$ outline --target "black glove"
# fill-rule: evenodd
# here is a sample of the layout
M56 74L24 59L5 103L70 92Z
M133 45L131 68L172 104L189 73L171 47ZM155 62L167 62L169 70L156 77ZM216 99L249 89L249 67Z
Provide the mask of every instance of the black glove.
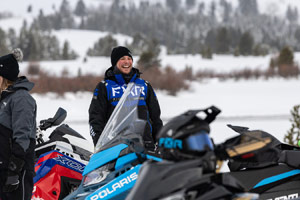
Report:
M9 171L8 172L8 173L5 184L3 187L3 192L11 192L17 189L19 185L19 175L16 173Z
M12 155L10 158L9 162L7 175L6 179L5 184L3 187L3 192L11 192L17 189L19 185L19 175L22 170L25 163L24 160L23 160Z

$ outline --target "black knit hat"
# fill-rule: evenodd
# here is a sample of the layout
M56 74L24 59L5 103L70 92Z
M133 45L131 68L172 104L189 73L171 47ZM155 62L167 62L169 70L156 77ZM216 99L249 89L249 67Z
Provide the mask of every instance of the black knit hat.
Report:
M23 57L23 54L21 50L19 49L14 49L11 54L8 54L0 57L0 76L7 79L11 81L15 81L18 77L19 72L19 68L18 61L21 61Z
M131 53L131 52L128 48L121 46L120 46L113 48L113 49L111 53L111 62L112 66L115 66L120 58L124 56L129 56L133 60Z

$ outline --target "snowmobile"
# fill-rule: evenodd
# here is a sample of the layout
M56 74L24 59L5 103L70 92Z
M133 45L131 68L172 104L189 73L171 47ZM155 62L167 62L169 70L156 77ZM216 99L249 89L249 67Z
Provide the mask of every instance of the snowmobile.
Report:
M164 126L158 134L159 148L164 160L159 162L146 161L141 168L137 182L125 200L137 200L141 199L146 200L196 200L201 199L205 200L220 199L258 199L258 194L246 192L246 188L234 177L229 174L215 173L216 167L216 156L213 151L213 143L209 137L209 125L221 111L217 108L212 106L206 109L189 111L179 116L174 118ZM205 115L205 119L203 120L195 116L199 112Z
M300 163L299 159L294 159L300 156L300 148L288 145L282 143L270 134L263 131L257 130L252 131L245 127L227 125L241 135L231 138L220 144L215 145L209 135L210 129L209 124L220 110L213 106L209 109L199 110L207 115L204 119L195 115L200 111L198 110L190 111L176 117L163 127L158 135L159 147L164 161L159 163L154 163L150 161L145 162L140 170L139 179L129 194L126 199L130 200L141 199L147 200L158 199L165 200L178 199L182 200L207 199L239 199L243 194L245 199L267 199L271 200L288 199L295 199L299 197L300 187ZM228 161L230 172L222 173L216 173L218 161Z
M139 170L143 162L150 159L156 162L161 161L161 158L154 152L149 151L144 147L144 143L142 139L142 134L147 122L138 118L137 107L140 99L141 87L134 83L129 83L106 125L95 147L95 152L91 157L83 172L83 179L78 189L66 197L65 200L78 199L94 200L99 199L115 199L125 199L128 193L134 185L138 177Z
M224 160L228 160L228 166L231 172L229 172L232 176L241 181L248 191L257 193L260 195L260 199L276 200L283 199L295 199L300 197L300 160L296 158L300 157L300 148L280 142L277 138L266 132L259 130L251 130L247 127L244 127L228 125L233 130L240 134L240 135L227 140L224 143L217 145L215 151L219 158Z
M34 186L32 196L32 200L38 199L49 200L62 199L76 189L80 183L82 178L82 172L90 157L92 150L90 147L89 142L81 135L66 124L60 124L65 120L67 113L63 108L59 108L53 118L39 121L41 122L37 129L35 155L35 169L36 175L34 178ZM48 141L44 141L44 132L48 129L55 126L59 126L51 132Z

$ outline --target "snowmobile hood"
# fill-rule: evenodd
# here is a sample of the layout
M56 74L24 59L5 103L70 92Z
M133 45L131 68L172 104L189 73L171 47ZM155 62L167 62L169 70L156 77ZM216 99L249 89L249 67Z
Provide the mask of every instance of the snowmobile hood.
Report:
M107 149L106 149L97 153L92 156L90 160L88 165L85 168L83 172L83 176L84 176L94 170L111 161L119 157L120 152L124 149L128 147L128 145L124 144L120 144Z

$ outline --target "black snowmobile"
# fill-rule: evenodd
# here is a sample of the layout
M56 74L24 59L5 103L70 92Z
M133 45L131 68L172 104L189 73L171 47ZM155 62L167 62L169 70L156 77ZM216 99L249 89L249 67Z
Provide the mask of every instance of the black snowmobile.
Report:
M246 127L227 125L241 135L230 139L221 144L216 146L215 152L220 159L227 160L231 175L243 183L247 190L248 191L260 194L260 199L278 200L281 199L294 199L300 197L300 159L298 159L300 155L300 148L298 147L282 143L276 138L269 133L259 130L250 130Z
M228 125L234 130L240 133L240 135L232 138L219 145L214 145L208 134L210 131L209 123L212 122L220 111L219 109L213 106L207 109L190 111L172 119L169 123L164 126L158 135L159 147L163 158L170 161L165 161L158 163L148 161L144 163L140 171L138 180L134 187L126 199L130 200L141 199L149 200L156 199L166 200L177 199L183 200L208 199L273 199L291 199L299 197L300 187L300 159L296 159L300 154L299 148L284 144L268 133L261 131L249 131L248 128ZM228 164L231 172L223 173L216 173L217 165L217 160L228 160ZM195 115L200 111L206 114L204 119Z
M139 200L137 199L152 200L156 199L165 200L190 200L203 199L207 200L214 199L258 199L258 194L246 193L246 188L235 178L229 174L215 174L217 158L213 150L214 146L212 141L209 137L210 130L209 125L221 111L217 108L213 106L203 110L195 110L189 111L179 116L174 118L164 126L158 135L159 149L164 159L167 159L159 163L148 161L144 163L140 171L138 180L134 187L127 197L126 200ZM206 115L204 120L195 115L200 112Z

